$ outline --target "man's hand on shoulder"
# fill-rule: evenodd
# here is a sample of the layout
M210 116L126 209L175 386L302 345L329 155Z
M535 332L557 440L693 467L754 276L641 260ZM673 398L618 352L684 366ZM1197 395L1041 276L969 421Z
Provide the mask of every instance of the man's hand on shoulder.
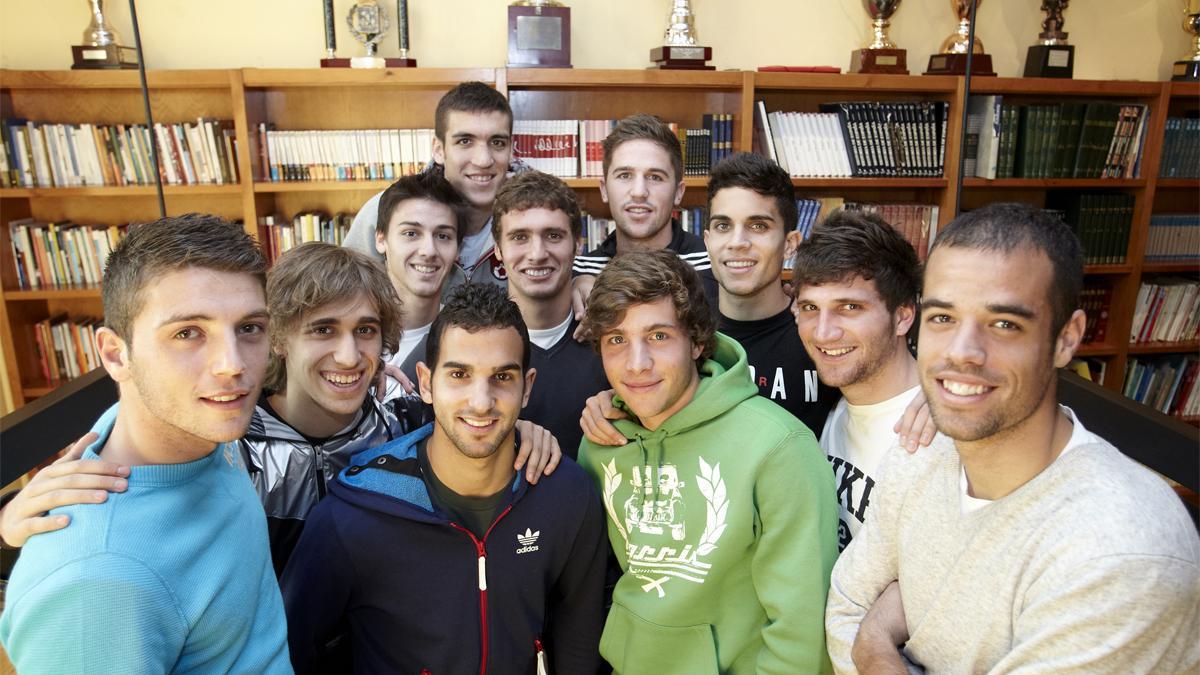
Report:
M572 278L572 306L575 319L581 322L586 314L587 299L596 281L596 277L591 275L580 275ZM581 323L577 328L573 336L577 341L583 341L585 337Z
M610 389L602 391L587 399L580 421L580 425L587 439L597 445L610 446L621 446L627 444L627 439L612 424L609 420L628 419L628 414L613 405L614 391Z
M900 445L909 453L915 453L919 447L928 447L932 442L937 430L929 410L929 406L923 391L918 388L918 392L906 408L902 416L892 428L899 436Z
M899 647L908 640L909 633L905 618L899 584L894 580L884 590L872 605L862 622L854 642L851 655L856 668L863 673L890 675L907 675L908 670Z
M105 502L109 492L121 492L126 490L129 467L102 460L80 460L85 449L99 438L95 433L88 433L66 449L63 456L37 474L0 512L0 537L8 547L21 548L31 535L62 529L68 525L70 518L66 515L46 516L49 510L62 506Z
M548 429L526 420L517 420L516 425L521 441L514 464L514 470L520 471L522 467L526 467L526 480L531 484L536 484L542 475L551 475L561 461L562 451L556 439Z

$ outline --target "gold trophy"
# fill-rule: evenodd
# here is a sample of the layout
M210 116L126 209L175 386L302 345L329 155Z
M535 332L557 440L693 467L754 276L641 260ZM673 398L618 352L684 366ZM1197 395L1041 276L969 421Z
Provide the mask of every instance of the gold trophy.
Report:
M942 42L939 53L931 56L926 74L938 74L961 75L967 72L967 55L970 45L971 10L973 4L976 10L983 0L950 0L951 6L959 20L958 30ZM997 75L992 69L992 56L986 53L982 42L977 36L974 41L974 47L971 59L971 75Z
M689 0L672 0L672 8L664 38L664 45L651 49L650 58L659 69L702 70L715 70L714 66L705 63L712 58L712 48L699 45L694 22L694 13L691 8Z
M121 46L120 39L115 30L108 22L103 10L103 0L87 0L92 19L83 35L83 45L72 45L73 61L72 69L137 69L137 49Z
M1073 77L1074 46L1067 44L1067 33L1062 30L1064 23L1063 15L1070 0L1042 0L1041 9L1047 14L1042 23L1043 31L1038 35L1039 43L1028 48L1024 72L1024 77L1038 77L1069 78Z
M1192 36L1192 46L1189 53L1184 55L1184 59L1174 62L1171 81L1200 81L1200 0L1183 0L1184 15L1183 26L1184 30Z
M900 5L901 0L862 0L863 5L873 21L873 40L867 47L852 52L850 72L861 73L883 73L908 74L906 63L906 50L897 48L887 34L891 18Z

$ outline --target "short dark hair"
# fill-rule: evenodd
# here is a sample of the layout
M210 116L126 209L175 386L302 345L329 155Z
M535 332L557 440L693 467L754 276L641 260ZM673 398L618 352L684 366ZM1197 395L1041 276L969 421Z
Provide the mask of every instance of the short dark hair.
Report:
M1059 216L1023 203L994 203L959 215L938 234L932 249L959 247L1008 254L1024 248L1043 253L1048 259L1052 268L1052 281L1047 290L1051 311L1051 338L1052 344L1078 306L1083 283L1084 258L1081 244L1077 236Z
M789 232L796 227L798 219L798 208L796 203L794 189L790 176L775 162L763 156L753 153L741 152L721 160L712 170L707 189L707 213L712 214L712 201L720 190L728 188L745 188L765 197L773 198L785 232Z
M670 157L674 174L674 180L677 182L683 179L683 163L682 148L677 136L666 123L656 116L643 113L637 113L621 119L603 142L603 174L607 176L614 152L624 143L636 140L647 140L661 147Z
M497 192L493 206L492 231L494 241L499 242L501 238L501 229L500 224L503 216L510 212L541 208L553 211L560 211L567 215L573 239L578 239L581 227L581 212L576 194L561 178L535 170L531 170L519 174L507 180Z
M383 349L390 353L396 350L401 336L402 316L401 301L387 273L380 262L352 249L320 242L310 242L301 244L283 254L269 272L266 288L270 327L269 334L271 345L276 348L282 346L301 320L304 313L333 303L352 302L359 293L365 294L378 313ZM272 348L263 389L270 391L281 391L287 384L286 356Z
M105 324L132 347L132 324L142 308L143 291L156 277L189 268L201 268L224 272L250 274L265 288L266 259L258 244L240 225L214 215L191 213L181 216L167 217L148 223L132 226L108 257L103 278L102 297Z
M376 226L376 233L386 236L391 218L401 203L413 199L425 199L448 206L454 214L459 246L465 236L469 221L468 212L468 203L443 176L431 171L427 171L403 177L389 186L380 197Z
M670 250L627 252L608 264L598 277L588 299L583 325L592 346L598 351L602 336L622 321L626 312L631 306L654 302L662 298L670 298L674 306L677 318L688 333L692 341L702 349L697 365L712 356L716 346L716 328L714 316L705 295L703 285L696 271Z
M830 214L813 232L810 238L798 247L793 263L793 287L798 295L802 286L844 282L856 277L874 281L876 290L891 313L902 305L916 303L921 289L921 266L914 248L898 231L877 215L858 211L839 209Z
M508 298L506 291L498 285L487 283L465 283L453 289L431 326L427 339L425 353L427 365L431 371L435 370L439 359L440 343L447 328L457 327L472 333L485 329L500 329L511 328L519 334L523 344L522 371L529 371L531 356L531 348L527 327L516 304Z
M450 90L439 100L435 112L435 136L444 143L450 112L484 113L499 112L508 116L510 132L512 127L513 113L510 104L503 94L485 83L475 81L461 83Z

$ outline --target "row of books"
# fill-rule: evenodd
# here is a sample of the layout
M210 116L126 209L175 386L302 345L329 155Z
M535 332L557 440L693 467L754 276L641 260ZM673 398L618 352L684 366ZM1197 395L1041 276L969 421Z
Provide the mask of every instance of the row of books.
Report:
M1146 105L1116 103L1107 101L1029 105L1006 103L1001 95L971 96L968 103L968 121L964 140L965 174L983 178L1132 178L1137 176L1145 139L1147 112Z
M338 245L342 245L356 214L340 212L332 216L315 212L299 213L289 220L280 216L271 215L259 218L258 238L265 254L272 264L284 253L302 243L318 241Z
M1183 417L1193 417L1200 414L1200 360L1193 356L1173 355L1173 356L1129 358L1127 362L1126 373L1123 391L1124 395L1141 403L1152 407L1166 414Z
M1162 155L1159 172L1159 178L1200 178L1200 118L1177 118L1173 117L1166 120Z
M756 101L754 150L772 158L794 177L939 177L943 175L946 130L949 104L945 102L845 102L820 105L820 113L802 112L767 111L764 101Z
M1200 283L1182 278L1166 278L1157 283L1143 282L1136 300L1130 338L1130 343L1159 342L1176 342L1196 340L1200 335Z
M1075 358L1068 364L1067 368L1084 378L1103 386L1107 372L1107 363L1104 359L1098 358Z
M0 155L0 183L5 187L68 187L145 185L154 184L156 172L164 183L175 185L215 184L234 184L238 182L236 141L232 121L198 118L195 123L155 124L153 128L139 124L123 125L59 124L13 119L3 120L3 151ZM156 169L151 153L151 146L156 146L160 161Z
M432 159L433 129L391 129L277 131L272 124L260 123L257 130L259 155L258 180L271 182L316 181L392 180L421 171Z
M42 222L28 218L11 221L9 225L13 257L19 286L26 289L34 289L78 285L94 285L100 283L108 256L127 230L128 226L82 225L70 221Z
M1112 300L1112 289L1105 287L1085 287L1081 293L1080 307L1086 314L1086 324L1082 342L1086 344L1104 344L1107 334L1108 318Z
M33 325L41 374L47 382L55 384L78 377L100 366L95 347L95 330L103 325L103 321L95 318L70 319L65 315L57 315Z
M513 156L529 167L564 178L585 177L598 177L603 175L603 141L615 126L618 120L515 120L513 128ZM676 123L668 124L678 137L683 151L684 175L707 175L715 164L733 152L733 114L710 113L702 115L702 128L684 128Z
M939 209L938 205L914 204L876 204L847 202L843 208L876 214L906 238L916 251L919 260L924 261L937 228Z
M1086 264L1121 264L1125 262L1133 219L1134 195L1123 193L1099 193L1053 192L1047 195L1047 208L1059 214L1074 230L1082 242Z
M1193 213L1182 213L1178 214L1156 214L1151 216L1144 260L1148 262L1200 262L1200 215Z

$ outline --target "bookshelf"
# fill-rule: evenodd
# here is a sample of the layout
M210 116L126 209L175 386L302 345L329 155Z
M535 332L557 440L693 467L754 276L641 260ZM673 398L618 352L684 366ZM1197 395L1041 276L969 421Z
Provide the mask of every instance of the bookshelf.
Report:
M755 101L763 100L768 110L816 112L822 103L845 101L941 101L950 106L943 178L794 178L797 197L836 197L865 202L906 202L939 206L938 226L946 225L956 212L957 168L963 142L959 121L967 99L962 77L693 71L481 68L381 70L251 69L148 72L155 122L181 122L203 117L233 120L237 139L238 185L164 186L168 214L205 211L240 220L255 234L259 218L272 214L353 211L388 184L387 180L283 182L262 181L256 128L263 122L282 130L432 128L436 101L460 81L480 80L507 94L517 119L616 119L635 112L651 112L684 127L699 127L704 113L733 114L733 151L752 150ZM1129 355L1196 351L1200 344L1129 345L1130 324L1141 280L1159 275L1197 275L1196 265L1142 262L1151 213L1200 212L1200 179L1156 178L1166 116L1181 115L1200 101L1200 86L1166 83L974 78L972 94L1000 94L1017 103L1100 100L1131 101L1148 105L1147 145L1138 177L1126 179L963 179L962 206L969 209L994 200L1022 200L1044 205L1047 193L1058 189L1118 192L1134 196L1134 218L1126 263L1088 266L1087 281L1114 289L1107 340L1084 346L1080 355L1102 359L1108 367L1105 386L1119 391ZM54 384L42 379L31 325L54 315L99 316L99 287L18 290L7 222L21 218L115 224L158 217L154 186L110 187L0 189L0 283L0 340L16 406L52 390ZM136 72L26 71L0 71L0 116L51 122L112 124L145 122ZM567 178L587 211L608 218L596 178ZM689 175L683 207L704 205L706 177Z

